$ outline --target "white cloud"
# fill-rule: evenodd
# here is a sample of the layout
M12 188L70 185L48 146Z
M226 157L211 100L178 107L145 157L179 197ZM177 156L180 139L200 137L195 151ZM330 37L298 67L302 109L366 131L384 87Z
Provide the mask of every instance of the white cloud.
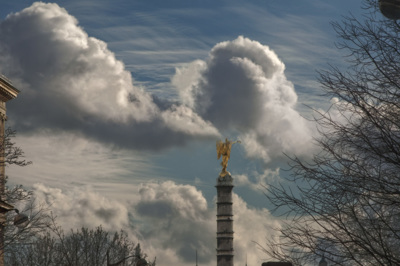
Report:
M33 164L26 167L10 166L6 169L7 175L10 176L10 182L14 184L23 184L28 187L38 182L64 189L69 189L77 185L90 184L108 195L112 194L113 198L124 199L120 197L129 197L130 185L120 183L129 178L129 183L134 184L151 180L151 178L159 176L157 167L152 162L152 155L148 152L138 151L134 151L126 149L117 149L86 138L77 134L65 132L58 132L58 134L53 134L53 132L41 131L39 135L26 135L18 134L14 140L17 146L21 148L24 152L27 160L32 160Z
M209 208L203 194L193 186L187 185L180 185L170 181L158 184L152 183L142 185L139 191L141 199L133 205L136 220L141 222L140 232L146 242L157 254L157 260L163 265L187 265L194 262L196 249L198 252L200 265L216 265L216 207ZM272 237L272 228L279 227L279 222L271 216L268 210L251 208L238 196L234 193L233 198L234 222L234 236L235 264L244 264L247 253L249 265L260 265L264 255L256 247L256 243L264 244L266 237Z
M46 4L38 2L20 12L9 16L2 22L0 27L2 35L8 33L8 38L2 38L1 45L4 51L12 55L16 64L11 66L22 71L22 79L31 86L24 93L37 100L45 97L50 101L56 101L64 107L74 107L83 114L119 121L125 121L132 119L139 121L148 121L157 112L157 108L152 101L150 95L146 93L140 88L132 86L132 79L129 72L125 71L123 63L115 59L115 55L107 49L106 43L95 38L89 37L85 31L79 26L77 20L64 9L55 4ZM128 98L129 94L134 101L129 103ZM11 71L4 68L4 72Z
M178 185L170 181L158 184L152 183L142 185L139 191L141 198L134 206L135 217L147 225L142 228L141 233L148 243L152 245L158 253L162 250L174 253L173 257L168 259L169 263L165 262L163 257L161 264L165 265L177 265L176 261L182 261L186 263L193 261L196 248L202 256L200 261L206 263L212 261L215 252L212 246L215 227L214 220L212 213L208 208L207 202L202 193L192 186L188 185ZM175 263L172 263L171 259L176 259Z
M126 207L121 203L115 200L111 200L95 192L88 187L81 187L66 191L60 189L47 186L43 184L34 184L34 192L38 203L47 204L50 208L52 212L57 218L57 222L65 231L82 227L93 228L100 225L106 230L112 230L126 228L128 224L128 212Z
M150 182L129 186L130 193L128 198L120 199L110 198L100 191L96 185L58 188L43 183L35 184L33 189L39 203L47 203L55 216L59 225L66 231L72 228L79 228L83 226L91 228L101 225L107 230L113 231L123 229L128 232L133 241L140 242L144 250L151 258L156 256L158 264L183 266L194 262L196 249L199 256L200 265L210 266L216 264L216 213L215 202L211 203L207 201L202 193L195 186L177 184L170 181L155 183ZM257 249L255 242L263 244L267 237L273 237L273 228L279 227L279 221L271 215L267 209L258 209L250 207L237 195L233 193L234 227L235 234L234 238L235 260L236 264L243 264L247 255L249 265L260 265L265 255Z
M209 122L204 120L197 114L191 109L185 106L179 106L173 105L170 109L165 111L161 115L166 124L173 130L175 130L178 132L183 132L190 135L207 136L218 136L219 134L218 130Z
M249 176L245 174L236 175L232 176L234 177L236 186L243 186L248 187L253 190L261 193L265 193L265 188L269 186L268 183L274 180L278 180L280 177L280 169L278 168L274 169L276 170L267 169L269 168L265 169L263 173L253 172L253 174L249 179Z
M64 9L55 4L37 3L17 13L9 15L0 25L0 72L7 74L21 92L9 113L16 127L24 131L32 131L42 128L59 129L79 132L89 137L126 147L154 149L176 145L180 145L189 139L197 136L204 137L215 137L219 133L213 126L187 108L174 106L159 108L152 95L142 87L134 85L134 81L122 62L116 59L114 53L109 50L106 43L90 36L78 25L78 21Z
M262 159L267 162L274 158L281 156L283 152L301 155L309 153L312 137L312 131L310 125L296 112L297 96L292 83L286 79L284 72L285 67L274 52L266 46L259 43L243 37L238 37L236 40L219 43L212 49L206 62L195 61L183 69L178 69L173 81L182 98L182 102L188 106L193 107L205 120L210 121L221 133L238 132L248 156Z
M180 98L183 104L193 109L195 107L195 103L193 95L201 92L193 91L198 88L199 83L201 79L201 73L205 70L206 66L205 62L201 60L197 60L185 66L180 68L176 68L176 72L171 80L171 84L175 86L179 93Z
M266 243L266 239L276 237L276 233L274 229L280 228L280 223L278 219L272 216L267 209L257 209L249 207L237 194L233 194L234 231L235 232L234 237L235 264L240 265L245 265L246 258L247 256L248 265L260 265L268 259L266 254L262 253L258 248L257 244L263 245Z
M171 83L176 86L183 105L165 104L169 99L157 100L141 86L135 86L130 74L121 61L117 60L104 42L89 36L78 24L77 20L57 5L38 2L18 13L9 15L0 25L0 72L6 73L22 91L9 113L16 128L22 131L34 131L38 128L60 129L79 133L99 141L137 149L156 149L185 144L188 140L196 138L217 138L220 132L238 134L249 157L261 158L267 162L285 152L301 155L309 152L312 131L306 121L296 112L297 96L292 83L285 78L285 66L271 49L257 42L243 37L217 44L211 51L207 61L196 60L185 68L177 69Z

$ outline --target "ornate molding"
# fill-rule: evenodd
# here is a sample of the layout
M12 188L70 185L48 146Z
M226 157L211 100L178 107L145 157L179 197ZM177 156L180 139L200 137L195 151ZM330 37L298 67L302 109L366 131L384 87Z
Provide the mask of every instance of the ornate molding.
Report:
M4 102L6 102L15 98L16 98L19 92L5 76L1 75L0 76L0 100Z

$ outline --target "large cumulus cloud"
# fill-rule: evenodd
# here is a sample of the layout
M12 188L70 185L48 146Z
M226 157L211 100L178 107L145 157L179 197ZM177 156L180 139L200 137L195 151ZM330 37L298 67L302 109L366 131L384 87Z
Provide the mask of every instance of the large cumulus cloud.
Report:
M185 68L178 69L171 83L177 87L181 102L164 106L169 99L156 99L145 88L137 86L122 62L117 59L104 42L89 36L78 24L77 20L57 5L38 2L20 12L10 15L0 23L0 72L7 74L22 91L17 100L13 101L9 114L17 129L24 131L33 131L39 128L61 129L80 133L100 141L138 149L154 149L183 144L194 138L217 138L222 131L227 136L238 135L243 142L247 155L268 161L274 156L283 152L301 154L308 151L312 134L306 122L296 110L297 96L292 83L285 78L285 66L271 49L255 41L242 37L217 44L211 51L207 61L196 60Z
M88 35L78 24L77 20L56 4L47 4L38 2L20 12L10 15L0 23L0 72L7 74L22 92L13 104L10 115L17 124L16 127L26 131L33 130L41 127L74 131L78 131L90 137L103 141L113 142L122 146L138 148L159 148L165 146L181 144L191 137L215 137L219 132L209 123L185 106L172 106L166 109L160 109L148 92L144 88L134 85L131 75L124 66L107 47L106 43Z
M215 204L210 208L202 193L193 186L189 185L181 185L168 181L161 183L146 183L139 189L140 199L133 205L133 212L138 220L142 221L141 234L162 256L161 265L189 265L195 262L195 251L198 251L200 265L215 265L216 261L215 251L216 245L216 211ZM234 194L233 199L234 223L234 240L235 260L237 264L244 264L247 256L249 265L260 265L264 254L260 253L256 246L255 242L263 244L265 237L272 237L274 228L279 227L279 222L265 209L258 209L250 208L238 195Z
M117 228L125 228L128 224L128 210L123 204L115 200L109 199L95 192L89 187L74 188L66 192L61 189L52 187L39 183L34 185L34 191L36 199L39 204L44 204L50 207L52 212L57 218L57 223L66 230L84 227L93 228L100 225L107 230L114 230Z
M185 68L179 69L172 81L180 93L183 103L197 111L205 120L210 121L223 133L236 132L242 140L248 155L269 161L273 155L280 155L284 152L301 154L308 152L312 133L309 126L296 110L297 96L292 83L286 79L284 72L285 66L273 51L268 47L257 42L240 36L236 40L223 42L216 45L211 51L207 61L195 61Z
M65 231L83 226L91 228L101 225L107 230L114 231L124 229L135 242L139 241L145 252L151 257L157 256L157 264L164 265L175 265L179 266L195 264L195 251L197 250L200 265L210 266L216 264L216 205L206 201L201 191L190 185L182 185L169 181L158 183L146 183L139 185L133 192L138 195L133 197L131 201L118 201L110 199L96 192L90 187L83 187L64 190L48 186L44 184L35 184L34 189L38 202L50 205L53 213L57 218L57 222ZM279 227L279 221L270 214L268 210L250 208L238 195L233 194L235 262L244 265L247 256L248 265L260 265L265 256L256 246L255 242L262 244L265 242L265 237L273 237L273 228Z
M194 187L189 185L178 185L170 181L159 184L151 183L143 185L139 190L141 198L134 208L136 216L145 221L148 228L142 228L142 234L147 239L159 250L168 250L185 262L192 262L196 250L202 255L200 259L202 263L210 262L214 256L214 248L210 245L214 242L214 235L215 225L212 213L208 208L207 203L201 192ZM173 265L166 263L165 265Z

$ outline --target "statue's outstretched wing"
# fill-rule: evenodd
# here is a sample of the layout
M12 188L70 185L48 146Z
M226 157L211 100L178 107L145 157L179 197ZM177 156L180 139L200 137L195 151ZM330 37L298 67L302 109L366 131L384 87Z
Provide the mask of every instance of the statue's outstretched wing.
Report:
M220 158L222 154L223 144L224 143L220 140L216 142L217 158L217 159L221 159Z

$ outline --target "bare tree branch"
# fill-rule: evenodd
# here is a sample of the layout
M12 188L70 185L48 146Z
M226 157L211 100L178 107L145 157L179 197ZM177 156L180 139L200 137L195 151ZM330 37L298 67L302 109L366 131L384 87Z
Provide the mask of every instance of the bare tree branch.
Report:
M377 15L376 0L363 0L364 18L360 20L350 15L332 24L340 39L337 47L347 52L346 61L349 67L343 70L331 65L328 70L321 71L319 80L327 95L339 99L328 113L316 112L314 121L318 126L321 137L316 140L322 150L309 162L297 157L290 158L293 175L286 179L298 188L281 185L267 187L267 196L278 210L285 209L284 215L289 218L282 228L276 230L280 235L279 241L272 239L261 249L278 260L292 261L294 265L315 264L315 258L324 256L330 265L400 265L400 73L400 28L397 22L385 19Z

